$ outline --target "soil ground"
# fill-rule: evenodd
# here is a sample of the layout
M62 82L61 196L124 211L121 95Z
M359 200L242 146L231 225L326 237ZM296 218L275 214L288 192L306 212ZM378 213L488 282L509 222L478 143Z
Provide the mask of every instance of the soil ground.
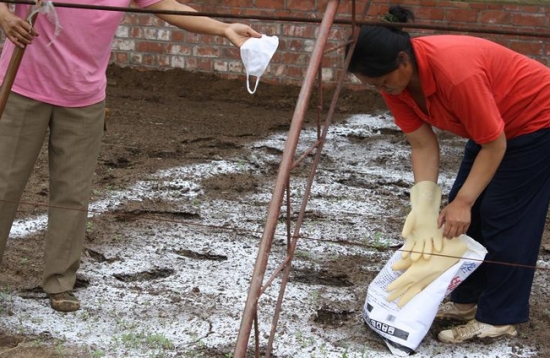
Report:
M145 72L110 66L108 73L107 106L110 111L103 145L93 183L92 200L99 199L105 188L113 189L126 187L142 178L144 173L152 173L161 169L202 162L208 159L230 157L243 150L246 143L266 137L272 133L288 130L300 88L289 86L277 86L261 83L255 95L249 95L242 81L221 79L213 75L172 70L165 72L149 71ZM9 240L0 272L0 292L20 292L39 291L42 269L44 232L40 232L24 240ZM526 345L538 348L539 357L550 357L550 300L546 298L548 287L548 271L542 268L537 271L531 299L531 322L521 325L519 337L513 339L513 344L519 346ZM48 335L29 336L24 333L0 332L0 357L89 357L77 348L73 351L65 346L61 351ZM27 186L19 218L45 212L48 193L47 153L45 149L37 162L35 171ZM335 121L340 121L352 114L374 113L386 108L378 94L368 91L344 90L339 98ZM234 196L253 187L254 183L234 178L228 175L225 182L210 182L210 196ZM358 286L365 288L374 274L353 275L357 270L357 262L350 260L335 260L336 271L350 273L347 278ZM109 241L109 235L102 235L102 216L94 218L94 232L87 237L87 244L100 245ZM306 126L314 123L320 102L316 92L313 96L306 120ZM550 254L545 248L550 242L550 220L548 220L540 256L541 262L550 260ZM448 170L456 169L460 158L443 156L443 167ZM402 134L395 132L383 133L389 142L402 141ZM324 113L331 99L332 90L325 90L323 102ZM403 221L396 219L394 230L397 236ZM0 316L9 314L9 310L0 309ZM272 178L277 168L269 168ZM393 200L389 194L386 200Z

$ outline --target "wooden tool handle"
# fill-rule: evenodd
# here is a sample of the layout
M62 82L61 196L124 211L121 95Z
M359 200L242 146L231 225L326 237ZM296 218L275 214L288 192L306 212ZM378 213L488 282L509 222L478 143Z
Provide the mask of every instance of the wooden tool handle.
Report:
M1 118L7 102L16 75L25 51L26 47L20 47L16 46L13 51L6 73L4 77L3 83L0 89L0 118ZM30 21L32 25L35 20L38 13L34 13ZM31 6L28 11L26 18L28 18L32 12L33 7Z

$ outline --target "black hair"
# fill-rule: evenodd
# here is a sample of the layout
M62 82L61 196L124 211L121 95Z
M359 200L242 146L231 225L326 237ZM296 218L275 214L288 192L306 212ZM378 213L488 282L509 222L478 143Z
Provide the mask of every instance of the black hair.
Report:
M398 58L398 54L403 51L409 55L414 64L415 60L410 39L410 35L399 27L373 26L364 25L361 28L353 54L348 68L348 72L360 74L372 78L383 76L397 69L401 62ZM382 19L382 21L394 23L406 23L409 19L414 20L414 14L409 10L400 6L396 5L390 7L389 11ZM345 52L347 56L350 49L350 45L348 45Z

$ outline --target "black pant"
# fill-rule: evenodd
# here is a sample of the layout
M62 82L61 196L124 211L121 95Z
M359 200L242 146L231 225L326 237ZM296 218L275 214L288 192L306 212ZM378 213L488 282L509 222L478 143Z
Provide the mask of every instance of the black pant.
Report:
M488 252L484 260L496 263L485 262L451 293L451 301L458 303L478 303L476 319L481 322L497 325L522 323L529 320L529 298L535 271L532 267L536 265L543 231L550 201L550 129L543 129L508 141L506 153L495 175L472 209L472 221L467 234L487 248ZM472 141L466 143L464 158L449 196L449 201L453 200L464 183L481 148Z

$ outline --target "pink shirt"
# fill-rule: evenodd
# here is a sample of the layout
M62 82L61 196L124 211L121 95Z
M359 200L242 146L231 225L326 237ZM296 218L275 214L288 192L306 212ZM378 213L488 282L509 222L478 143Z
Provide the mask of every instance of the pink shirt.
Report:
M382 94L395 119L397 125L406 133L416 130L425 122L436 127L473 140L480 145L495 140L503 130L508 139L536 131L543 128L550 128L550 69L538 62L498 44L476 37L456 35L436 35L414 38L412 42L417 62L422 88L425 95L428 114L423 113L407 90L397 95Z
M115 11L63 8L56 8L59 23L62 28L58 36L54 38L55 24L49 20L47 14L38 14L34 26L39 35L26 49L13 85L12 91L35 100L55 105L69 107L80 107L97 103L105 99L106 79L105 72L109 62L113 38L124 13ZM84 4L104 6L129 7L131 0L61 0L60 3ZM3 81L14 47L10 41L6 40L0 60L0 80ZM15 12L20 18L25 18L29 7L25 5L18 5ZM134 0L138 7L147 7L162 0Z

